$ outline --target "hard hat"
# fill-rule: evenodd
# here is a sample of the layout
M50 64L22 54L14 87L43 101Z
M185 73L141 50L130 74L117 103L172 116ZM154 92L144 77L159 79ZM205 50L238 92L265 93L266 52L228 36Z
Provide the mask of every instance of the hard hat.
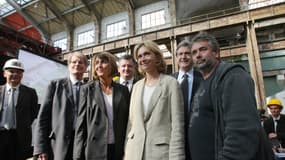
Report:
M273 99L270 99L267 105L269 107L273 105L279 106L279 107L283 108L283 106L280 100L279 100L275 98L271 98Z
M22 63L17 59L11 59L7 61L6 60L5 66L4 64L3 70L10 69L17 69L23 71L24 71L24 67Z

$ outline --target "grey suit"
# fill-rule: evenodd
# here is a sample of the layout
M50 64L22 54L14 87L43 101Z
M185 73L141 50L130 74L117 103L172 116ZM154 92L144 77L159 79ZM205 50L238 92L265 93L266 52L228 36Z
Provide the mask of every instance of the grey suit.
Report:
M74 144L74 159L80 159L93 160L107 160L108 120L107 113L104 100L100 86L98 81L93 81L83 87L80 97L85 97L80 99L79 116L77 120L76 130ZM113 91L113 120L115 143L115 159L120 160L123 158L124 144L125 138L128 119L129 107L129 95L127 87L121 85L116 83L112 83Z
M139 80L135 85L131 97L129 121L129 130L126 143L125 156L125 160L185 160L184 147L184 114L182 94L178 82L173 77L161 74L158 85L155 89L149 102L148 111L144 114L143 107L143 101L142 96L146 79Z
M38 109L38 98L35 90L24 85L20 85L19 88L19 92L18 99L16 107L16 133L17 137L14 138L16 138L17 146L18 148L16 153L17 159L25 159L32 156L32 124L37 115ZM1 115L2 109L3 99L5 92L6 85L2 85L4 86L0 86L0 119L2 119L2 113Z
M54 160L64 160L67 155L69 145L73 145L73 137L74 131L73 127L74 111L73 113L74 106L73 93L71 81L67 78L63 78L65 79L54 80L50 82L47 93L39 112L38 117L36 128L34 152L34 156L43 153L49 153L49 157L53 156Z

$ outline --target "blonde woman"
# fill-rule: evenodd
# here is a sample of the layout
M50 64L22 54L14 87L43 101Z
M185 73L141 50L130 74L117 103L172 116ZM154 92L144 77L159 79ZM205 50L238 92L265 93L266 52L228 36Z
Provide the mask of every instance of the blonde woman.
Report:
M131 97L129 121L127 138L125 150L125 160L181 160L185 159L184 146L184 114L182 94L177 81L172 77L165 74L166 66L162 53L157 44L151 41L145 41L135 46L134 51L134 55L138 62L139 70L144 76L144 78L136 83L133 89Z

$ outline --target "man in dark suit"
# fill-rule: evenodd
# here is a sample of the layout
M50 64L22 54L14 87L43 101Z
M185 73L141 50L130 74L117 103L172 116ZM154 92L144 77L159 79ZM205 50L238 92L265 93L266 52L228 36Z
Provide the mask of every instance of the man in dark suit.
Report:
M35 89L26 86L21 84L22 79L24 70L23 64L17 59L9 59L5 64L3 68L4 72L4 76L6 79L6 85L0 86L0 150L0 155L1 159L10 160L21 160L26 159L32 156L32 124L37 115L38 107L38 98Z
M275 98L271 98L273 99L270 99L267 105L270 110L272 116L263 123L264 128L266 133L267 133L268 137L272 143L273 147L277 152L279 150L277 149L284 148L285 146L285 115L281 114L280 114L283 108L283 106L280 100Z
M185 40L184 40L179 43L177 47L176 54L177 62L179 67L179 71L175 73L174 72L174 77L177 79L181 86L183 93L184 99L184 103L185 123L185 142L188 142L188 128L189 120L191 112L191 103L193 99L194 94L197 90L199 86L200 82L202 78L201 74L197 71L193 69L193 65L191 53L191 47L189 41ZM185 143L185 150L186 160L190 160L191 159L188 147L188 143Z
M58 160L68 160L72 159L73 144L74 136L75 124L77 116L78 105L79 99L78 93L80 88L80 84L83 83L83 74L85 73L88 63L87 57L81 53L75 53L69 55L68 61L69 77L61 79L51 81L48 87L47 93L39 112L38 119L35 131L35 138L34 155L38 157L38 159L43 160L51 159Z
M125 55L121 57L120 56L118 68L118 72L120 73L120 78L116 82L121 84L127 87L128 87L130 93L131 91L133 86L138 79L135 75L136 75L136 63L134 59L131 55Z

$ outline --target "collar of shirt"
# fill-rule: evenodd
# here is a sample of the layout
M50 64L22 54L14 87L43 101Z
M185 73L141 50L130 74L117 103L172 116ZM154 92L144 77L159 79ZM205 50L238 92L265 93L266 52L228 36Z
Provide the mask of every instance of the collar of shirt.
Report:
M128 81L128 83L129 85L133 83L134 78L133 78L129 80L125 80L124 78L120 77L120 82L118 83L122 84L126 81Z
M78 82L84 83L83 82L83 80L79 80L75 79L72 75L70 75L70 79L73 86L74 85Z
M274 121L279 120L280 120L280 114L279 116L275 118L274 116L273 119Z
M11 88L15 88L15 91L18 91L19 89L20 84L15 87L13 87L8 84L6 84L6 89L8 92Z
M179 70L178 77L177 79L179 83L181 83L184 77L183 77L185 73L188 75L188 80L189 80L193 79L193 75L194 71L193 68L187 72Z

